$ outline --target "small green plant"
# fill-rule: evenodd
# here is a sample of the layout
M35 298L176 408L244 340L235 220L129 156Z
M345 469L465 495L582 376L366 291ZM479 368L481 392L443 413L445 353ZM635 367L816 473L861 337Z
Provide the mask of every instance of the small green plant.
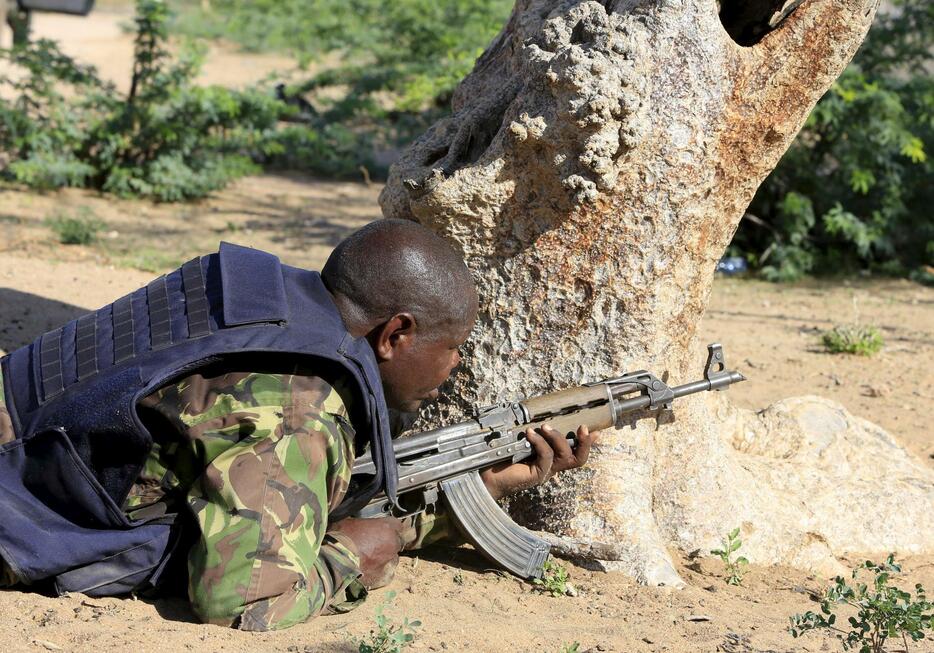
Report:
M917 642L925 638L924 630L934 630L934 604L927 600L923 586L915 584L916 596L889 585L890 575L899 573L902 569L895 563L893 555L889 555L884 563L865 562L852 571L853 585L838 575L820 602L821 614L810 611L792 616L789 631L796 638L812 630L826 629L834 632L841 641L844 650L857 650L861 653L884 653L887 640L900 639L903 651L908 651L908 641ZM844 604L856 610L856 614L847 619L851 629L846 630L836 626L837 618L835 606ZM861 573L870 573L873 577L871 585L856 581Z
M376 630L371 630L368 638L355 640L359 653L399 653L413 642L415 637L415 631L422 623L418 620L410 620L405 616L401 624L393 623L385 613L386 608L390 606L396 595L395 591L386 594L386 600L375 608L375 614Z
M464 577L461 571L458 571L454 573L453 578L453 582L458 585L463 585L464 583Z
M559 653L579 653L580 647L580 643L576 641L568 644L563 644Z
M741 585L749 561L745 557L739 556L733 559L733 555L742 546L742 542L739 536L740 528L735 528L727 534L727 535L722 541L723 549L712 549L711 553L719 557L723 562L725 566L727 574L727 583L731 585Z
M822 333L822 343L829 353L845 353L870 356L880 351L883 345L883 337L877 328L869 326L845 325L835 327Z
M93 212L86 207L82 207L74 215L64 214L57 214L46 218L45 222L57 236L60 243L68 245L76 244L81 245L89 245L95 241L98 233L105 227L104 223L96 218Z
M554 597L559 597L565 595L568 590L569 573L566 567L550 559L542 565L542 577L533 579L532 583L540 592L548 594Z

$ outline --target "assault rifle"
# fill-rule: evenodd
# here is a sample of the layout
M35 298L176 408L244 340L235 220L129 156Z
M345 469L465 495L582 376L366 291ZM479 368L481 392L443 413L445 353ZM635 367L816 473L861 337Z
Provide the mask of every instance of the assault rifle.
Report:
M746 380L742 374L727 370L721 345L710 344L703 379L682 385L671 387L648 371L641 370L618 377L527 399L476 409L473 418L467 421L402 438L393 443L398 467L399 506L394 506L384 494L377 495L355 517L406 516L435 510L442 497L450 514L471 543L488 558L522 578L539 578L551 547L547 542L511 520L488 492L478 472L506 460L518 462L535 454L524 434L527 428L537 428L546 422L573 441L578 426L584 424L592 431L624 425L643 411L669 410L675 399L700 392L725 389L731 384ZM353 473L374 473L372 457L366 454L355 459Z

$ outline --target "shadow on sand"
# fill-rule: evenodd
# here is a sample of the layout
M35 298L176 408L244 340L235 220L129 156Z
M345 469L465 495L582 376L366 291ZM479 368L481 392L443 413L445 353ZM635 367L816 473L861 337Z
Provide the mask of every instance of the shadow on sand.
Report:
M13 289L0 287L0 350L9 352L31 342L43 333L57 327L89 311L84 308Z

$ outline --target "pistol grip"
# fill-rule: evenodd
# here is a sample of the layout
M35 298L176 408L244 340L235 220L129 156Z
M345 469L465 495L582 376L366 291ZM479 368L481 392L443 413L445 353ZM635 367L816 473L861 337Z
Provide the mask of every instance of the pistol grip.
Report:
M550 553L550 545L513 521L490 495L476 470L440 482L444 497L451 514L466 537L482 554L514 574L525 579L539 578L542 573L542 566Z

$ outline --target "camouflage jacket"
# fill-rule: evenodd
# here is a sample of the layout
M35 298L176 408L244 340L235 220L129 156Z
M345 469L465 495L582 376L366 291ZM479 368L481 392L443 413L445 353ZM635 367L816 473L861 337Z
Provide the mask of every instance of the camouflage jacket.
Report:
M359 560L352 543L343 535L327 532L327 514L340 503L348 487L354 455L355 436L350 423L350 393L339 378L328 381L305 370L294 369L292 374L247 372L210 375L194 374L155 392L140 402L140 414L156 440L144 467L123 508L129 513L163 500L171 511L189 510L200 531L188 555L188 592L194 610L203 621L251 630L279 629L300 623L324 611L347 611L362 601L367 592L359 582ZM446 537L456 537L443 512L409 521L406 549L414 549ZM0 444L13 438L3 399L0 377Z

